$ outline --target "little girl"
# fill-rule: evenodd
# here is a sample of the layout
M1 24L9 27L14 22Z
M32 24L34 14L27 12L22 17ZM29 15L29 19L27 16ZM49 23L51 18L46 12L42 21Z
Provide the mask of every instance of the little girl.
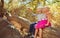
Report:
M40 9L40 12L43 12L37 15L37 17L38 21L36 25L35 26L35 37L33 38L37 38L37 33L39 36L39 38L44 38L42 37L43 35L43 29L45 29L47 27L51 26L50 19L49 8L47 7L43 7L45 8Z

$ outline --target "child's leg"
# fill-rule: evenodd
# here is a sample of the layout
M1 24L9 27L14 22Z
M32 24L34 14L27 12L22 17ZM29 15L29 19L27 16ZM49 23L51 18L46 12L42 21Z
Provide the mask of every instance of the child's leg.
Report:
M42 38L43 38L43 29L40 28L39 31L39 37Z
M38 29L35 29L35 34L34 38L37 38Z

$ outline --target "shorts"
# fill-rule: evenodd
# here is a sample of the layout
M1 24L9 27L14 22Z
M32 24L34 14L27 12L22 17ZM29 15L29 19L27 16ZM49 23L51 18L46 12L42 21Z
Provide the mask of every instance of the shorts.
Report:
M39 22L35 25L35 29L39 29L40 28L44 29L45 28L51 26L51 23L49 22L48 26L46 26L46 25L48 21L49 20L40 20L42 21L37 21Z

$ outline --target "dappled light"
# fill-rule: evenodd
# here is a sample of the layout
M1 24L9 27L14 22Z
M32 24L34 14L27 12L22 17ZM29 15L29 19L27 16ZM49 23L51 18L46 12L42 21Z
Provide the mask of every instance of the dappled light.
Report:
M2 26L0 26L0 28L2 28L1 30L3 29L4 26L4 24L7 24L5 23L5 20L7 20L7 22L9 25L12 25L12 26L10 26L9 28L7 28L7 30L10 30L9 32L12 30L12 32L14 32L15 33L15 30L17 30L18 32L22 36L22 38L26 37L25 38L30 38L30 36L27 35L31 33L29 33L29 29L30 29L30 24L32 24L32 23L37 22L37 16L36 15L37 13L40 13L41 10L39 9L44 7L49 7L50 10L49 11L50 11L50 15L51 15L51 27L45 28L43 32L43 38L60 38L59 34L60 35L60 0L0 0L0 13L2 13L0 15L2 14L2 16L0 16L0 17L2 17L2 20L0 19L1 22L0 22L0 25L2 25ZM11 30L9 29L11 27L11 28L15 29L14 31L11 29ZM10 33L8 33L9 35ZM7 33L7 31L6 32ZM3 22L4 21L4 22ZM1 23L2 23L2 24ZM8 25L7 25L8 26ZM1 32L0 32L1 33ZM3 34L3 33L2 33ZM17 35L18 35L18 34ZM12 37L12 36L11 37Z

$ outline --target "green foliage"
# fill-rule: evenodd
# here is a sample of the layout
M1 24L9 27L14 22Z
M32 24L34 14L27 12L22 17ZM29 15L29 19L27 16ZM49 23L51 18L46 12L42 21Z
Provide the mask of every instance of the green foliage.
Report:
M45 6L45 5L50 6L51 10L51 11L55 12L54 11L60 11L57 9L59 8L60 8L60 1L60 0L28 0L30 1L26 0L21 0L23 1L19 0L15 0L17 1L12 0L9 0L5 1L5 7L7 10L8 11L16 10L14 12L19 16L23 17L30 20L30 21L36 21L36 16L35 18L32 14L33 13L37 12L34 10L36 10L39 3L40 3ZM28 10L29 7L31 10ZM8 2L7 3L7 1L8 1ZM27 1L28 1L28 2L27 3ZM52 11L52 9L53 9L53 10ZM13 14L14 14L14 13L13 12ZM52 14L53 14L54 13L52 13ZM57 14L57 16L58 16L58 15ZM35 19L35 20L34 20L34 19Z

